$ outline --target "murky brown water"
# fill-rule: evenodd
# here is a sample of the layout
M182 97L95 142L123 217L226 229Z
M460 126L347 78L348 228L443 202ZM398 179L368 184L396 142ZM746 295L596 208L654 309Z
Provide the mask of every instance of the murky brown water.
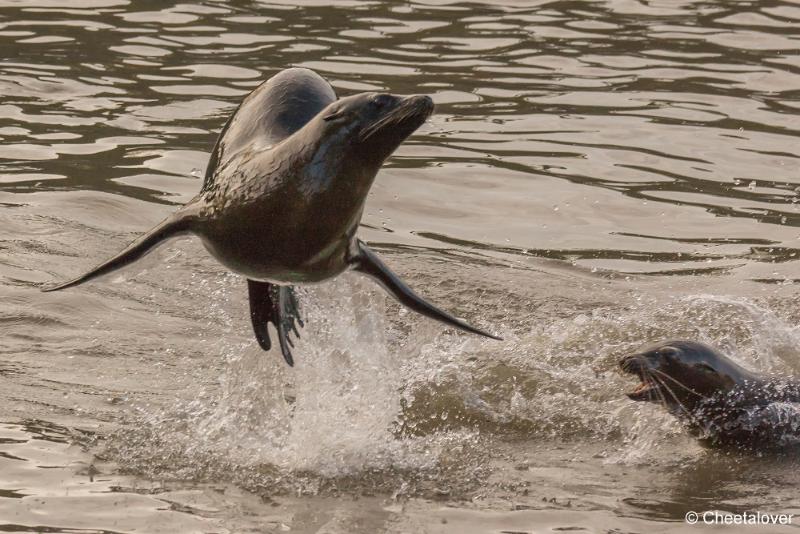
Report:
M797 455L754 457L702 450L656 407L635 405L622 395L633 384L615 371L617 357L638 344L666 337L688 337L714 343L756 371L800 372L800 308L798 300L800 237L800 3L775 1L532 1L172 2L109 0L0 0L0 248L0 326L4 339L0 364L0 530L19 532L270 532L348 533L653 532L692 530L682 519L689 509L800 513ZM373 188L361 233L420 293L506 338L500 343L456 334L401 310L370 283L352 274L302 293L308 317L294 370L256 347L249 329L243 280L224 271L192 240L177 241L121 274L57 294L38 293L36 285L77 274L118 249L195 194L215 135L240 98L268 76L292 64L313 68L331 81L340 95L367 90L431 94L438 112L388 163ZM754 532L753 527L727 527L727 532Z

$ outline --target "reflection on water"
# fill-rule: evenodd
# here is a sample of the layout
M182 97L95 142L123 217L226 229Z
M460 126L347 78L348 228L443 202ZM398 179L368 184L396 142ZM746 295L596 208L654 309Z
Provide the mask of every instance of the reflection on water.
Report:
M252 1L0 0L0 248L3 420L40 422L3 425L0 521L22 531L124 532L137 531L468 532L572 529L642 531L680 526L687 509L797 511L795 457L730 457L699 449L665 413L627 402L622 393L630 384L613 370L619 354L660 337L690 337L718 345L745 366L763 372L800 373L796 294L800 185L800 6L791 1L516 1ZM450 333L391 304L368 282L351 276L303 294L312 320L303 333L304 362L291 372L252 345L242 280L221 270L191 239L173 243L136 268L69 292L41 295L34 286L82 272L194 195L216 134L241 97L268 76L290 65L311 67L330 80L340 95L373 90L432 94L438 111L390 160L370 194L361 232L419 291L478 325L499 325L506 342L494 343ZM110 460L91 481L87 466L102 464L93 454ZM163 479L177 484L161 496Z

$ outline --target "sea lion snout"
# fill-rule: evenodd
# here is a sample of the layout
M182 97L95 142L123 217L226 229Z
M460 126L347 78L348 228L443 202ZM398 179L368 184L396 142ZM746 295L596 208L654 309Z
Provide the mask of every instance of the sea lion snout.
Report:
M405 97L404 104L412 106L418 109L426 118L433 114L435 106L431 97L427 95L412 95Z
M629 374L636 375L640 380L640 384L633 390L625 394L632 400L637 401L656 401L660 399L659 388L658 383L651 378L653 372L653 368L650 361L645 353L636 353L624 357L620 360L619 365L622 371Z
M430 117L434 111L435 105L431 97L427 95L416 94L403 97L399 97L397 104L392 110L387 110L384 120L388 120L400 124L407 122L415 129Z
M360 122L360 131L356 153L358 158L372 159L374 164L381 164L400 144L429 118L434 110L434 102L429 95L416 95L402 96L385 93L373 94L352 97L347 105L359 110L352 115L352 120ZM336 117L344 111L338 111L331 116Z

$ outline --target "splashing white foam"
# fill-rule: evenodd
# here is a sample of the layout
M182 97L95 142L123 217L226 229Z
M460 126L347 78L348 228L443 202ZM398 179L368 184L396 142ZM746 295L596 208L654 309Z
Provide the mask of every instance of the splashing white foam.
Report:
M231 466L250 475L266 471L288 479L306 474L333 479L374 471L383 473L405 469L422 473L446 465L468 465L471 460L462 451L507 434L533 441L588 439L608 443L607 462L625 464L644 464L678 450L693 456L697 448L674 419L657 406L634 404L624 396L632 381L615 370L620 356L658 339L687 338L715 344L749 367L760 371L785 369L786 358L770 359L790 346L800 346L797 328L782 319L774 309L748 299L707 295L639 299L592 309L578 308L570 317L531 321L531 329L507 335L504 343L486 342L479 338L443 332L435 323L412 316L401 321L418 320L411 336L387 326L386 297L370 280L349 273L333 281L301 291L300 299L307 325L294 351L298 365L288 369L277 352L261 352L241 320L228 321L236 331L215 343L226 357L219 367L222 378L190 404L145 414L159 436L158 445L146 441L137 446L151 448L137 453L140 458L150 457L166 441L172 449L164 458L179 457L190 470L204 463L217 471ZM226 315L223 298L214 315Z
M232 347L219 399L212 410L199 421L197 430L200 438L248 455L252 461L274 465L292 471L309 470L324 476L343 475L349 470L370 467L383 462L394 440L391 429L400 409L398 391L401 379L396 358L389 354L384 316L384 299L376 297L374 286L361 276L345 275L331 282L304 290L301 299L307 327L300 332L302 337L295 349L297 365L291 370L277 364L283 360L276 354L266 354L253 344L243 351L238 347Z
M728 335L718 340L717 344L739 363L758 372L777 373L795 372L800 371L800 355L797 350L800 345L800 326L791 325L780 317L772 310L747 298L716 295L694 295L683 299L689 306L687 313L698 316L712 325L727 324L732 331L738 329L746 331L745 347L739 348L735 336Z

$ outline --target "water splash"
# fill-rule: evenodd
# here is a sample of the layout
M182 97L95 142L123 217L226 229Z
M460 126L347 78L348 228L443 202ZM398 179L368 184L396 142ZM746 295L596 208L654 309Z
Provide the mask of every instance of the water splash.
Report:
M684 298L689 307L688 313L698 316L712 328L723 329L715 338L718 345L731 357L747 367L762 373L788 373L800 371L800 327L792 325L767 306L748 298L719 295L697 295Z
M530 444L591 442L605 464L640 465L694 458L701 450L673 418L658 407L633 404L623 394L632 384L616 370L618 358L646 343L669 338L696 339L720 346L751 369L770 361L778 347L788 346L797 332L774 307L748 299L702 295L635 298L613 305L563 311L565 317L533 322L529 331L509 334L504 343L493 343L447 331L423 318L396 313L396 304L386 311L386 297L373 283L355 274L304 290L300 296L307 323L297 347L298 365L289 370L278 355L261 352L247 336L245 342L222 341L221 379L188 403L140 410L140 419L146 423L127 432L117 457L131 469L150 475L233 480L252 490L318 492L335 487L380 488L390 493L460 487L464 495L482 484L480 469L494 449L515 442ZM224 301L213 313L226 315ZM779 361L766 367L772 371L780 369ZM227 281L221 287L220 300L224 300Z
M403 475L447 469L448 457L461 454L474 437L470 431L447 432L427 437L398 437L396 430L401 410L401 390L405 380L399 360L407 355L395 353L388 338L389 329L384 318L385 296L368 280L355 274L341 276L332 282L302 290L300 297L307 325L296 348L298 364L290 370L278 355L263 352L252 342L226 345L221 381L187 403L159 408L141 406L138 415L138 425L133 425L110 448L125 466L152 476L165 473L182 478L231 478L247 487L317 492L323 484L362 476L361 483L406 487ZM213 312L223 314L224 303ZM222 301L227 293L219 289Z
M325 476L345 474L351 469L363 468L380 461L382 450L392 440L391 425L400 407L396 392L400 385L396 360L388 352L383 315L383 299L377 298L368 282L357 276L346 276L333 282L315 287L301 293L307 323L296 351L299 356L297 367L288 372L272 354L265 354L252 344L244 351L235 350L229 357L221 397L211 411L199 422L198 431L202 439L239 450L258 461L294 471L310 470Z

